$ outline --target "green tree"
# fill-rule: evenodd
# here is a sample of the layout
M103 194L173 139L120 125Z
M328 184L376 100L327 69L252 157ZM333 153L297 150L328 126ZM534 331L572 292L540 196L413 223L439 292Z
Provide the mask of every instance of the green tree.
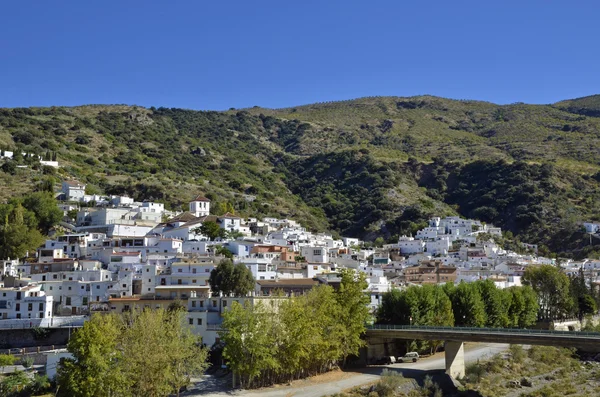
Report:
M526 269L523 278L523 284L531 286L538 296L539 302L539 309L538 318L541 320L551 320L565 317L572 311L574 304L570 291L570 282L568 277L560 268L550 265L543 265L539 266L531 266Z
M122 336L121 348L123 352L123 365L126 370L126 374L131 383L131 388L135 391L134 395L154 397L175 394L179 395L179 390L190 382L191 376L201 374L206 367L207 350L201 347L199 338L193 335L188 327L183 324L186 314L185 310L169 310L158 309L154 310L134 311L127 320L129 324Z
M15 175L17 171L17 169L16 162L11 160L5 160L5 161L1 168L3 172L8 173L6 174Z
M341 346L344 362L349 355L357 355L360 349L365 343L361 336L365 333L367 323L371 317L368 307L369 299L368 295L364 292L368 286L366 279L366 274L362 272L357 272L351 269L340 269L339 274L341 280L339 289L336 292L336 299L340 308L340 316L339 321L343 330L341 337Z
M47 234L50 229L63 219L63 212L58 208L56 200L50 192L35 192L29 194L23 198L23 207L34 213L37 220L37 227L42 233Z
M487 318L485 310L485 305L477 285L473 283L468 283L462 282L453 290L451 298L455 322L457 326L476 327L481 327L485 326Z
M235 265L233 263L230 259L222 259L219 263L211 272L209 278L209 283L211 287L211 291L216 294L221 293L228 295L233 293L237 296L242 296L247 294L255 288L255 281L250 270L245 265L240 263Z
M210 240L215 240L219 238L223 239L227 237L227 231L219 226L219 224L213 221L207 221L202 223L200 227L193 229L193 232L205 236Z
M74 357L65 361L59 369L57 379L61 395L76 396L146 396L154 397L178 394L180 389L187 384L192 376L201 374L206 367L207 350L201 347L200 341L184 323L185 311L157 309L132 312L126 315L108 314L96 314L71 338L67 347Z
M582 295L578 300L578 314L580 319L589 314L597 314L598 310L596 302L590 294Z
M67 346L68 351L73 354L73 359L66 359L58 369L57 380L60 390L64 395L89 397L117 395L127 395L126 391L131 387L131 381L126 374L127 370L123 365L123 351L120 347L120 341L125 325L121 317L113 313L105 315L96 314L91 317L78 332L73 334Z
M506 292L496 287L493 281L489 279L475 283L479 286L482 299L484 303L487 316L486 327L508 327L510 324L508 313L511 296Z
M224 314L222 326L226 331L220 332L220 336L225 345L223 355L234 374L239 380L241 387L250 388L254 386L254 381L269 372L279 369L278 360L278 341L273 339L274 335L270 330L274 325L275 313L270 307L260 302L254 305L247 303L243 306L236 302L233 302L230 309Z
M0 219L4 221L0 226L0 257L5 258L23 258L28 252L32 253L44 242L44 238L38 230L28 225L35 223L34 215L25 210L20 203L15 204L10 204L0 205Z
M214 251L215 255L218 255L223 256L229 259L233 259L233 253L226 248L225 246L218 245L214 247Z

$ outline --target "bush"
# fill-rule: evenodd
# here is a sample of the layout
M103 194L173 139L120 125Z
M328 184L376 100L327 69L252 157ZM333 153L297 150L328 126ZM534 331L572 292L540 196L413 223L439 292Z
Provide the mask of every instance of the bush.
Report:
M525 359L528 356L521 345L511 345L509 349L513 363L522 363Z
M375 391L379 397L389 397L393 396L397 390L405 381L405 379L401 373L388 370L389 369L384 369L381 374L381 378L375 387Z
M486 375L487 372L483 365L478 362L466 366L465 371L465 380L470 383L476 383L480 382L482 378Z
M24 357L21 361L21 365L26 368L30 368L32 367L34 363L34 359L32 357L26 356L28 357Z

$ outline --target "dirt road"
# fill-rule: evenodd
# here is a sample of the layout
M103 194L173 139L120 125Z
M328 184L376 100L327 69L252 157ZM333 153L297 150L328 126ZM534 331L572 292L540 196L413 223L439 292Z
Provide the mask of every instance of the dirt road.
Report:
M385 366L378 366L366 368L355 372L340 372L333 374L332 379L318 377L296 382L289 386L278 386L249 391L243 390L232 390L227 387L232 379L218 379L208 376L203 380L195 385L194 389L187 393L186 396L220 397L226 396L245 397L318 397L330 395L347 389L376 381L385 368L401 372L407 379L424 375L426 371L439 370L445 370L444 353L439 353L431 357L423 359L415 363L396 364ZM488 357L508 349L508 344L479 344L475 345L467 345L465 349L465 362L470 363Z

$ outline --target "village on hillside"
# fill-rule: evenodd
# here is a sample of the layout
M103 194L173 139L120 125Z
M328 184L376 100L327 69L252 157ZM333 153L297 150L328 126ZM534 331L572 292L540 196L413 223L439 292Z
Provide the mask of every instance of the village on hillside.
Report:
M334 239L330 234L308 232L297 220L269 218L242 218L230 213L210 215L211 200L199 195L190 201L188 211L177 213L165 210L164 204L149 201L135 202L130 197L85 195L85 184L69 180L63 181L60 206L65 215L77 213L71 223L64 221L60 226L68 233L56 234L24 262L8 258L0 262L3 279L0 302L0 328L50 327L82 324L94 311L119 313L142 308L167 308L176 301L186 306L189 325L208 347L218 342L222 313L235 301L252 303L275 296L301 294L320 284L339 285L338 270L344 268L366 273L371 310L376 310L384 294L394 288L401 289L411 285L455 283L489 279L500 289L521 285L521 277L528 266L555 264L555 260L538 256L536 246L523 244L521 254L502 249L493 239L501 234L500 228L459 217L431 218L428 226L413 236L403 236L395 243L376 247L353 238ZM212 293L209 281L211 271L225 258L247 266L255 280L254 290L245 297ZM561 262L567 274L574 274L583 269L587 279L600 286L600 261ZM208 223L218 224L217 237L201 235L201 226ZM589 232L597 232L598 224L585 224Z

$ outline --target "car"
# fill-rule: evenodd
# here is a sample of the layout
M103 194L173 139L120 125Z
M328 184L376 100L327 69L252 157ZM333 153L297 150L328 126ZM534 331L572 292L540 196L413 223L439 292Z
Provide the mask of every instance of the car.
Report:
M385 356L376 360L376 365L388 365L396 363L396 358L393 356Z
M416 362L420 358L418 353L416 352L409 352L402 356L397 358L397 362L401 363L410 362Z

